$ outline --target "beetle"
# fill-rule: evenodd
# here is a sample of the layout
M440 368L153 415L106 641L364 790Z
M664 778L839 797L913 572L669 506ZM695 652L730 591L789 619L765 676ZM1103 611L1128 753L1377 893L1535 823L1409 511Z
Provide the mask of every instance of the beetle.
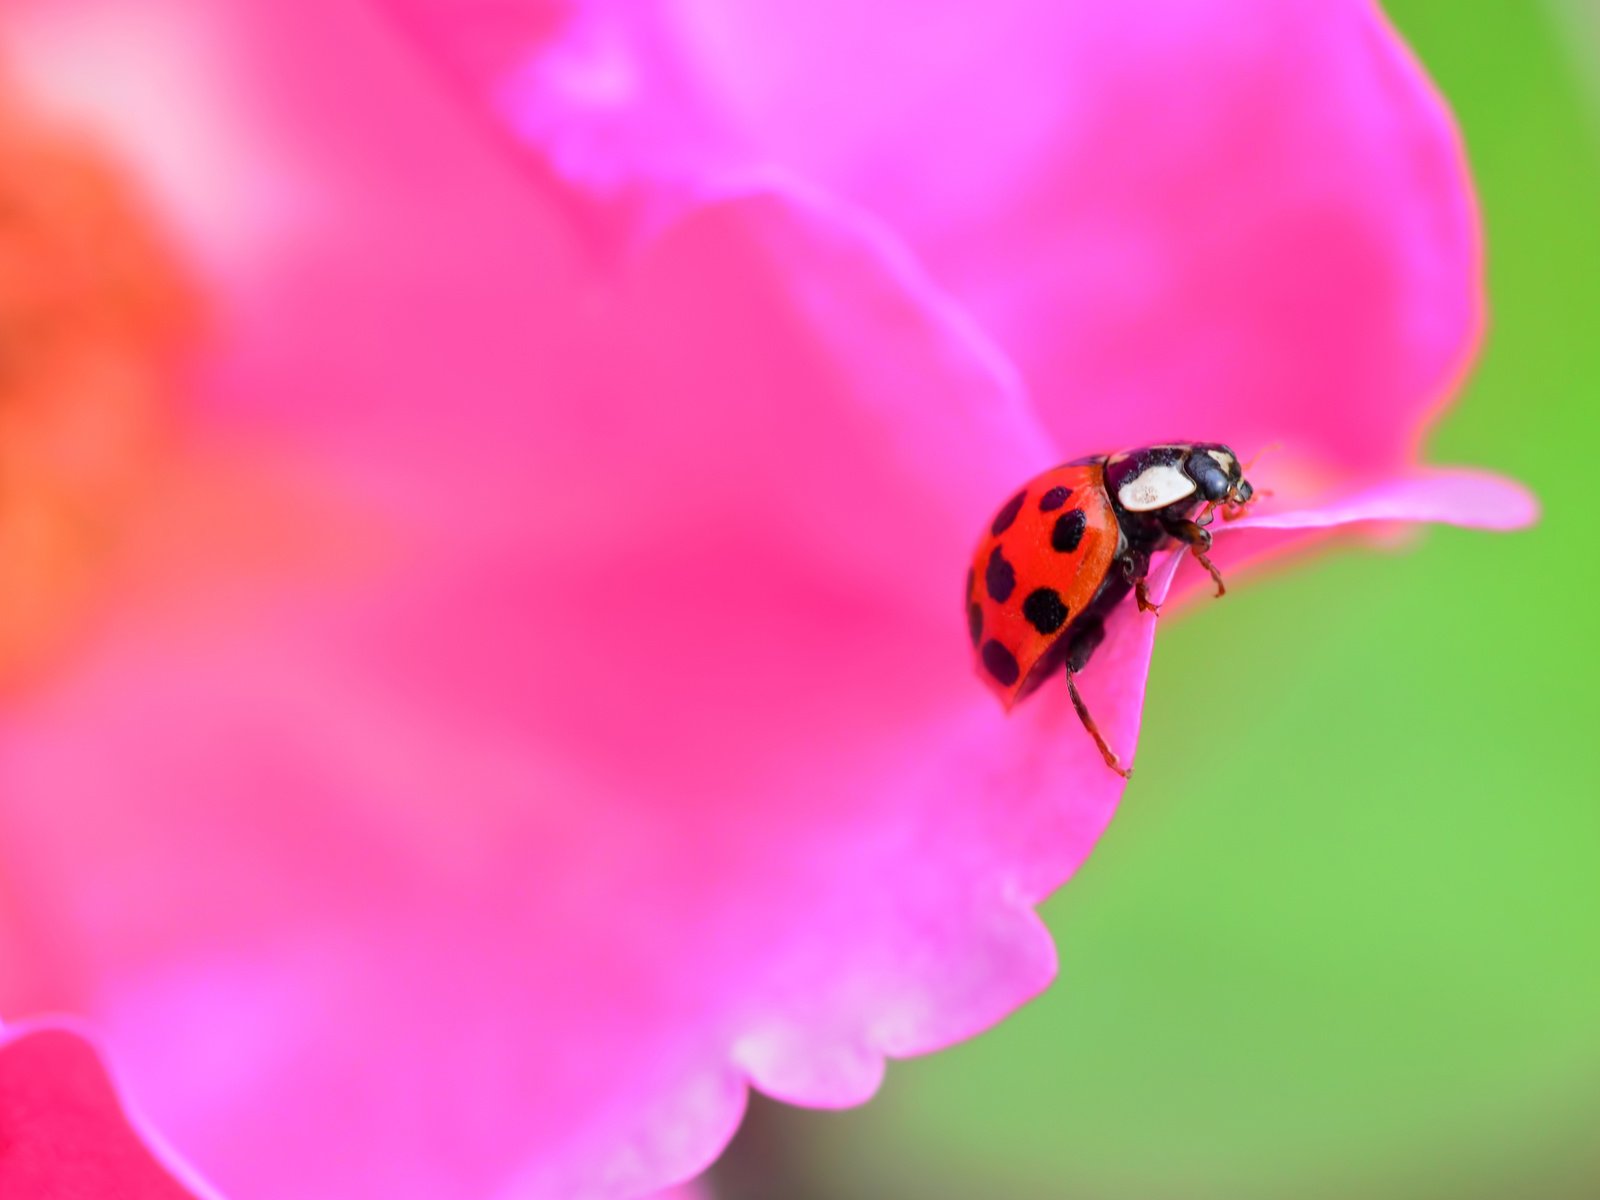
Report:
M1064 672L1073 705L1108 766L1126 779L1131 775L1108 746L1077 689L1074 676L1083 670L1104 638L1106 617L1131 594L1140 611L1159 612L1147 593L1147 578L1153 554L1169 547L1184 544L1215 581L1219 597L1226 591L1222 576L1208 558L1211 515L1220 508L1226 518L1238 515L1255 494L1233 449L1222 443L1174 442L1079 458L1040 474L1005 502L980 539L966 580L966 613L979 673L1009 711L1059 669Z

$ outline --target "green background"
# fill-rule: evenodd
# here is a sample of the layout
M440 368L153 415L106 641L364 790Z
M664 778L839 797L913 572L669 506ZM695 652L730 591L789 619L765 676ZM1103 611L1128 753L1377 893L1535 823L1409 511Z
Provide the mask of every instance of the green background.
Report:
M1348 553L1242 588L1165 629L1158 645L1137 777L1092 861L1044 910L1062 950L1063 977L1045 996L985 1035L941 1054L893 1066L881 1096L864 1109L828 1115L759 1102L715 1181L721 1197L1179 1197L1600 1195L1600 751L1595 580L1600 369L1600 3L1521 0L1404 0L1386 6L1454 106L1472 157L1487 222L1492 329L1481 365L1430 443L1433 461L1487 465L1531 483L1546 509L1537 529L1510 537L1439 529L1402 554Z

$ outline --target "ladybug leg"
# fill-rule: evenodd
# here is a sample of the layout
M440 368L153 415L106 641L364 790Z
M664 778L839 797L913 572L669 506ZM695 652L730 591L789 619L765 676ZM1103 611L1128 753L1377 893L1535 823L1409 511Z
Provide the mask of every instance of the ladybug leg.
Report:
M1132 768L1124 768L1106 741L1076 687L1074 674L1084 668L1093 652L1104 637L1104 626L1097 618L1073 631L1064 667L1064 671L1071 700L1081 722L1094 741L1106 765L1126 780L1131 777Z
M1251 506L1258 498L1270 498L1274 493L1269 489L1255 488L1250 500L1239 503L1230 503L1224 506L1222 513L1224 521L1232 522L1248 514Z
M1133 587L1136 603L1139 611L1160 615L1160 606L1149 599L1146 577L1149 565L1149 556L1130 554L1120 560L1121 568L1125 578Z
M1218 569L1210 562L1205 553L1197 547L1192 547L1191 552L1197 560L1210 574L1217 586L1215 597L1220 597L1226 594L1226 587L1223 579Z
M1206 555L1211 546L1212 540L1210 532L1193 521L1183 520L1171 520L1163 523L1163 527L1171 536L1188 544L1194 557L1209 573L1217 585L1216 597L1225 595L1226 589L1222 576Z
M1103 736L1076 687L1073 671L1065 671L1070 696L1075 709L1084 727L1093 739L1103 758L1106 765L1126 780L1131 778L1132 770L1122 766Z

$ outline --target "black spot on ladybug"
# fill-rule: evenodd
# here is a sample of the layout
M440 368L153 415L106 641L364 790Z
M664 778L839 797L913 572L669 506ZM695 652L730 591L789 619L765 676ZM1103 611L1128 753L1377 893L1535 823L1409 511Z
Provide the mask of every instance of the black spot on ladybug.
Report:
M1064 486L1055 486L1048 491L1040 498L1039 509L1043 512L1050 512L1061 508L1072 493L1070 489Z
M998 603L1004 603L1011 595L1015 586L1015 572L1013 566L1005 560L1002 549L997 546L992 552L986 569L985 582L988 593L992 599Z
M964 601L969 603L972 601L975 582L975 575L973 570L969 568L966 578L966 585L964 595Z
M1056 551L1066 553L1074 552L1078 547L1086 528L1087 518L1081 509L1075 509L1058 518L1052 531L1051 544Z
M983 622L982 611L980 605L974 602L969 604L968 609L969 631L974 646L976 647L981 639Z
M1012 498L996 515L991 526L991 534L997 537L1006 531L1014 522L1026 498L1026 489Z
M1028 595L1023 604L1023 615L1042 634L1054 633L1064 625L1068 616L1068 609L1056 590L1049 588L1039 588Z
M982 646L981 657L985 667L994 678L1003 685L1009 687L1017 681L1020 673L1017 661L1010 651L997 641L991 639Z

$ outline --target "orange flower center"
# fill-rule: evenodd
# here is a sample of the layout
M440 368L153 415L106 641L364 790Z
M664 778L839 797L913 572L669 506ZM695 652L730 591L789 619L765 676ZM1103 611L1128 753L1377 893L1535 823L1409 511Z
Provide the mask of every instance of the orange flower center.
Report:
M177 354L196 322L192 295L172 255L119 172L89 144L49 127L27 113L0 86L0 687L15 681L23 670L39 663L76 621L144 486L151 480L163 442Z

